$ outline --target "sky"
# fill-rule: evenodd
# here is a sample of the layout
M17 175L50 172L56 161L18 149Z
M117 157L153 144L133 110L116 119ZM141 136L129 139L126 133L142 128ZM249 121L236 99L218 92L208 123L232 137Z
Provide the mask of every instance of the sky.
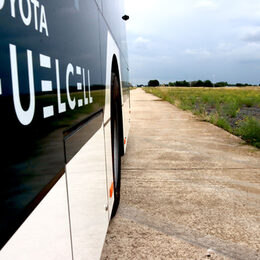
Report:
M162 83L173 82L177 80L184 80L191 81L200 79L205 80L209 79L214 82L225 81L232 83L242 82L243 83L260 84L260 0L125 0L125 13L131 17L126 23L130 77L130 83L135 84L147 84L150 79L157 79Z

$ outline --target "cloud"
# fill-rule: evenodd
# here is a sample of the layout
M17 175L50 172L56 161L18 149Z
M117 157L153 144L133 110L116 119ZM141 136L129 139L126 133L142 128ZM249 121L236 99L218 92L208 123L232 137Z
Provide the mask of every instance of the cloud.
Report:
M150 44L150 40L146 38L140 36L134 40L134 47L138 49L148 49Z
M214 9L218 6L217 5L214 1L206 0L200 0L202 1L198 1L195 5L196 8L207 8Z
M258 28L249 32L244 35L243 40L249 42L260 42L260 28Z
M234 45L232 43L228 42L222 42L218 44L217 47L217 51L224 52L222 53L227 52L228 52L232 50L234 47Z
M259 43L249 42L246 44L233 49L229 52L228 52L226 57L227 57L233 61L244 62L251 63L249 62L255 63L257 60L259 63L260 59L260 45Z
M140 36L141 37L138 37L135 41L136 44L146 44L150 42L150 40Z
M212 55L211 54L208 50L204 49L186 49L185 52L185 54L195 56L199 58L208 58Z

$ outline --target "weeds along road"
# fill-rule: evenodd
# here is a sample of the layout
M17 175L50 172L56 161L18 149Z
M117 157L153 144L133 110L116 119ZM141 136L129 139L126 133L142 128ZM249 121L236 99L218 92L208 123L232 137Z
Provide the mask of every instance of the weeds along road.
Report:
M260 150L247 145L240 139L209 123L200 121L189 112L185 112L166 102L141 90L141 89L131 91L131 126L128 143L127 154L123 157L122 168L121 203L116 217L111 221L103 250L101 259L238 259L243 260L260 259Z

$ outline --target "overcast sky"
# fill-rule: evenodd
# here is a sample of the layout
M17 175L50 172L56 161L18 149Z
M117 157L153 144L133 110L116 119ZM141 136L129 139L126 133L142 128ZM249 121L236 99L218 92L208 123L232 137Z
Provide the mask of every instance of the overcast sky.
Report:
M227 81L231 83L244 82L255 84L260 84L260 0L125 0L125 9L130 18L127 22L127 33L130 74L130 81L134 84L146 84L151 79L157 79L162 83L179 80L196 80Z

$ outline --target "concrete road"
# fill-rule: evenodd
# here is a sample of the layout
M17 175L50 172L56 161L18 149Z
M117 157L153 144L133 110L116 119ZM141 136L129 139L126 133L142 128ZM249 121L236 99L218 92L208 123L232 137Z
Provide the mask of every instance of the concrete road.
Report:
M260 259L260 151L253 147L247 145L240 139L213 125L199 120L189 112L185 112L141 90L141 89L131 91L132 106L131 127L128 144L127 153L123 158L122 167L121 202L117 215L111 222L106 239L101 259L203 259L238 259L243 260Z

